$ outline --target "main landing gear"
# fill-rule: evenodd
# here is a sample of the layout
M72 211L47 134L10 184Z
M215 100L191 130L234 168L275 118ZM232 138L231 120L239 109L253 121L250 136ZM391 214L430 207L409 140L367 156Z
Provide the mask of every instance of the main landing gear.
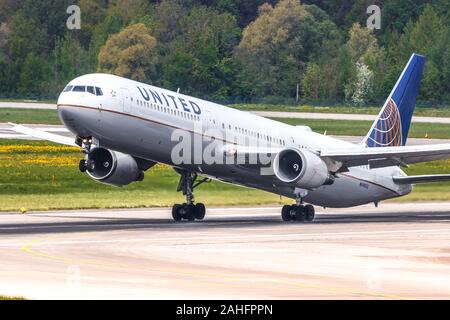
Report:
M313 206L311 205L284 205L282 208L282 214L281 212L282 220L285 221L292 221L307 222L311 222L314 220L315 214L315 210Z
M194 204L194 198L193 191L196 187L205 182L210 181L210 179L206 178L201 179L200 181L196 181L198 177L196 173L189 172L185 171L180 171L181 177L178 186L177 191L181 191L186 197L186 202L182 204L175 204L172 208L172 216L175 221L179 221L183 219L190 221L198 220L202 220L205 216L206 209L203 203Z

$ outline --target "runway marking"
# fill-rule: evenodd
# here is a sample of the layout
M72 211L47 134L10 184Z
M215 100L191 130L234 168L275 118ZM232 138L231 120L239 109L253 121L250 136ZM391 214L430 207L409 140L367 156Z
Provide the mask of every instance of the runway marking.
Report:
M178 275L204 278L223 279L230 281L235 281L254 282L253 279L236 277L231 275L206 272L185 271L173 268L167 268L163 269L159 268L136 268L136 266L122 263L109 263L99 260L78 259L68 258L63 256L51 255L35 249L31 249L30 246L44 242L43 241L55 239L55 237L50 238L46 237L46 238L35 239L28 242L20 248L20 249L29 254L44 258L50 259L56 261L74 264L83 264L116 268L120 268L128 270L134 270L150 272L176 274ZM393 299L412 300L413 298L399 296L399 295L367 291L353 290L341 287L336 287L310 283L296 280L290 281L275 279L267 279L267 282L271 282L275 284L281 284L290 287L294 286L299 288L310 289L336 293L342 293L360 296L366 296L379 297ZM228 286L228 284L220 284L223 286Z

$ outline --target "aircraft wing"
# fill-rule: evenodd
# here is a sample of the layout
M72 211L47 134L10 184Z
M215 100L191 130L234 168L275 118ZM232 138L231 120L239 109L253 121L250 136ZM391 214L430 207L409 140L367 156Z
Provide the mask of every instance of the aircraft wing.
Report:
M43 131L41 130L33 129L25 126L12 123L8 123L13 126L9 129L19 133L20 133L33 137L38 138L52 142L54 142L60 144L71 146L77 146L75 143L74 138L72 138Z
M397 177L393 177L394 182L398 184L413 184L424 183L437 182L450 181L450 174L444 174L440 175L423 175L413 176Z
M377 168L400 165L401 166L406 166L409 164L432 161L437 160L450 159L450 144L439 144L435 145L410 146L390 147L359 148L342 150L336 149L322 149L319 156L328 158L342 163L346 167L350 167L368 165L372 168Z

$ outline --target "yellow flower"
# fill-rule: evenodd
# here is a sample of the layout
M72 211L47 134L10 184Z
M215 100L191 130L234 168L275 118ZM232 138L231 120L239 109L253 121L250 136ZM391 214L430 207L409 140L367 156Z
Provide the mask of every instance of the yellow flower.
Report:
M17 144L19 145L0 145L0 153L24 152L60 152L75 151L73 152L79 151L79 148L75 147L67 146L52 146L48 145L44 146L34 145L23 145Z

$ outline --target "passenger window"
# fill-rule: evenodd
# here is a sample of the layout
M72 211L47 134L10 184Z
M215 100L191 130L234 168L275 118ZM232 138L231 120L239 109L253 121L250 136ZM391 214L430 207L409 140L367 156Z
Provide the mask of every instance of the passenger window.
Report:
M95 87L97 97L98 96L102 96L103 94L101 88L97 87Z
M68 86L67 85L63 91L64 92L70 92L72 90L73 86L71 85Z
M95 95L95 91L93 86L87 86L87 92L92 94Z
M73 88L73 92L85 92L86 90L86 86L76 86Z

